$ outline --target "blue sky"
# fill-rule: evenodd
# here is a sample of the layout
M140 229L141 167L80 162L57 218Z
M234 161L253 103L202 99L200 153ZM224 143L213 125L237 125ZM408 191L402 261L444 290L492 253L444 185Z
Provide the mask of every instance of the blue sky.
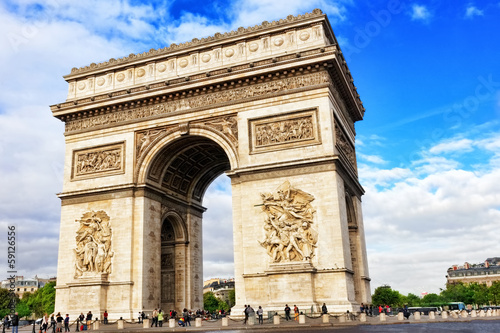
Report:
M500 116L500 67L497 62L500 51L500 1L333 1L311 0L266 1L262 0L201 2L197 1L87 1L79 3L68 0L7 0L0 4L0 152L0 229L5 231L8 224L17 224L19 231L19 266L22 274L48 276L56 273L60 204L55 194L61 191L64 150L63 125L51 115L48 106L66 100L67 85L62 76L69 73L72 68L144 51L261 23L321 8L328 16L366 109L365 119L356 124L359 176L366 193L362 200L372 289L386 283L405 293L438 292L445 284L446 269L453 264L475 263L500 254L498 227L500 223ZM230 185L226 176L217 179L205 197L204 262L205 277L232 277L232 245Z

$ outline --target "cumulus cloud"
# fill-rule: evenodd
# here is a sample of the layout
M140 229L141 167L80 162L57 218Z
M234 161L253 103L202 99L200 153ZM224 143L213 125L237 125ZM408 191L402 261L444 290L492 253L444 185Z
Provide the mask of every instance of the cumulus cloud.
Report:
M455 152L469 152L473 150L472 141L473 140L467 139L461 139L457 140L454 140L447 142L440 143L430 148L429 151L430 153L435 154Z
M472 18L475 16L483 16L484 14L483 10L478 9L478 8L471 4L470 4L466 7L465 16L467 18Z
M427 21L431 18L431 13L427 7L425 5L413 4L411 7L411 11L410 15L412 20L418 20L426 22Z

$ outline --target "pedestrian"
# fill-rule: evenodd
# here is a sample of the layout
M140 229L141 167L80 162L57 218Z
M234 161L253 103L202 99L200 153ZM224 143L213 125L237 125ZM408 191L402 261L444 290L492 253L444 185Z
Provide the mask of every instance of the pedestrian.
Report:
M69 323L69 314L66 314L66 318L65 316L64 322L65 332L70 332Z
M363 313L365 309L365 307L363 303L361 303L360 308L360 313Z
M323 314L327 314L328 312L327 307L325 303L323 303L322 308L322 312Z
M56 331L58 332L62 332L62 327L64 319L63 318L60 313L59 311L56 317L56 324L57 322Z
M104 324L108 324L108 313L106 309L103 315L104 319Z
M289 306L286 304L284 309L285 313L285 319L288 320L286 321L291 320L290 313L291 310Z
M190 316L188 311L187 308L184 308L183 311L183 315L185 322L186 326L191 326L190 320Z
M18 312L14 312L16 313L12 316L12 333L18 333L19 319Z
M259 324L263 324L263 310L261 306L260 305L257 311L258 318Z
M3 321L3 325L4 329L4 332L6 327L7 329L10 328L10 320L8 315L6 315Z
M91 312L92 311L89 311L86 317L86 320L87 330L90 330L90 327L92 323L92 319L93 315Z
M247 305L244 305L244 325L246 325L246 322L247 324L249 314L248 313L249 309L248 309Z
M295 304L294 306L294 320L297 321L298 321L299 317L299 310L297 306Z
M158 312L156 308L155 309L152 314L152 320L151 327L153 327L153 324L156 328L157 326L157 320Z
M55 332L56 328L56 322L54 314L51 314L50 320L50 324L49 329L52 328L52 332Z
M159 327L162 327L164 316L162 311L161 308L158 312L158 317L157 315L158 323Z

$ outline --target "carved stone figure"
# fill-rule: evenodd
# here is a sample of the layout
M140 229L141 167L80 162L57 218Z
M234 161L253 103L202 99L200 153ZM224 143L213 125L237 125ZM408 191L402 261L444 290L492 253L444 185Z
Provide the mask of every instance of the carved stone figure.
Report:
M283 143L285 142L296 141L307 139L313 139L314 137L312 117L308 116L295 119L273 122L257 125L255 129L256 135L256 147Z
M112 233L109 222L110 218L105 211L96 211L85 212L80 220L74 220L80 224L80 226L76 233L76 247L74 251L76 259L75 269L75 277L93 275L96 273L111 273L111 259L114 253L111 250L111 239Z
M312 228L314 209L310 203L314 200L313 196L301 190L292 187L288 180L277 189L275 193L269 193L261 194L262 200L262 208L267 216L265 222L264 229L266 232L266 237L260 244L265 248L273 263L295 261L309 261L314 255L314 251L318 238L318 233Z
M75 175L77 176L106 171L119 170L121 169L122 157L122 152L121 148L114 148L112 149L104 149L83 153L78 153L76 158Z

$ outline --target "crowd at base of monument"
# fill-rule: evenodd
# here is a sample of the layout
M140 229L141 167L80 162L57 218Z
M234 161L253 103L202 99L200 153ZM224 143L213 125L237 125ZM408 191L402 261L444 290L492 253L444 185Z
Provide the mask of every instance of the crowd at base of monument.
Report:
M174 311L164 314L158 310L151 318L141 313L137 320L131 321L120 319L112 322L107 320L107 315L102 322L98 319L93 319L90 311L86 317L82 315L75 321L66 325L65 331L81 331L85 330L106 331L120 330L125 328L129 330L154 328L159 327L171 328L191 326L191 321L194 321L193 327L202 327L208 330L216 330L257 325L264 325L268 327L297 327L304 325L303 327L318 327L341 326L406 324L455 323L463 323L482 320L498 321L500 317L500 310L493 309L465 311L443 311L438 315L432 311L425 315L418 311L406 317L404 311L395 311L388 315L386 312L370 315L364 312L337 314L328 314L324 308L322 313L303 314L294 305L293 316L290 315L292 309L287 305L283 311L263 313L261 306L256 312L250 306L246 306L245 319L235 319L223 313L211 314L207 312L193 313L186 310L179 314ZM50 325L44 325L42 320L40 325L33 323L33 331L40 332L62 332L62 326L57 325L57 320ZM9 327L3 324L3 332Z

